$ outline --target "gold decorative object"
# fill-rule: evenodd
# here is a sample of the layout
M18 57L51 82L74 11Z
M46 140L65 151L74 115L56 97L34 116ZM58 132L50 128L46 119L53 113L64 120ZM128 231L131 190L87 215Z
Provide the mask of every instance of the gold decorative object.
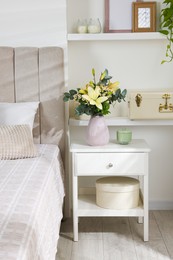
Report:
M135 100L138 108L139 107L140 107L142 100L142 98L141 94L138 93L135 98Z
M165 104L160 104L159 107L159 112L162 113L168 113L173 112L173 105L170 103L168 106L168 99L172 98L171 97L171 95L169 94L165 94L161 97L164 99L165 99Z

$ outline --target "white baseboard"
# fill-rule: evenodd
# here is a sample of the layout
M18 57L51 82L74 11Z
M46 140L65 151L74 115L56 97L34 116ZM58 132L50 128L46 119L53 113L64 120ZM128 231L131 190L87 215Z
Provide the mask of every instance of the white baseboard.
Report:
M152 210L173 210L173 201L149 201L149 209Z

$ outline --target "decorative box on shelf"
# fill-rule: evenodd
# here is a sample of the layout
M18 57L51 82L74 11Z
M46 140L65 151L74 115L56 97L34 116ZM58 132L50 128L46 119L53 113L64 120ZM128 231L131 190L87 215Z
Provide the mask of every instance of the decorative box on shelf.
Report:
M105 177L97 179L96 184L96 204L101 207L103 208L112 209L129 209L138 207L139 201L139 190L140 186L139 184L139 180L138 180L134 178L123 176L113 176L109 177Z
M129 96L129 118L132 119L173 119L173 92L148 92L134 91L136 92L131 92Z

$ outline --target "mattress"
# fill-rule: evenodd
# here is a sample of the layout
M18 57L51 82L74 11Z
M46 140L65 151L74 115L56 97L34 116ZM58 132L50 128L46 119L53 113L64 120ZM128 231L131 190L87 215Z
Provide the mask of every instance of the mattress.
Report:
M64 193L63 178L63 168L59 148L55 145L45 144L36 145L40 155L36 158L23 159L17 160L0 160L0 260L54 260L56 253L57 243L59 236L59 230L62 217L62 209Z

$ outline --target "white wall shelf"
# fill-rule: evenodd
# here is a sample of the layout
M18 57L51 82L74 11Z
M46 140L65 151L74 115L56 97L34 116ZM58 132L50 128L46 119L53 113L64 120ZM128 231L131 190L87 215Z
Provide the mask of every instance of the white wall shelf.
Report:
M158 32L151 32L147 33L147 32L145 33L108 33L90 34L71 34L73 33L68 34L68 41L100 41L107 40L105 41L118 40L165 40L166 38L165 36Z
M107 125L110 126L173 126L173 120L130 120L129 118L123 117L116 117L114 118L106 118ZM69 125L72 126L87 126L88 124L88 120L79 120L74 118L70 118L69 121Z
M128 216L143 216L144 212L143 205L141 198L140 198L138 207L132 209L116 210L108 210L100 207L96 205L96 200L95 195L80 195L78 199L78 204L79 206L78 211L78 215L81 216L105 216Z

